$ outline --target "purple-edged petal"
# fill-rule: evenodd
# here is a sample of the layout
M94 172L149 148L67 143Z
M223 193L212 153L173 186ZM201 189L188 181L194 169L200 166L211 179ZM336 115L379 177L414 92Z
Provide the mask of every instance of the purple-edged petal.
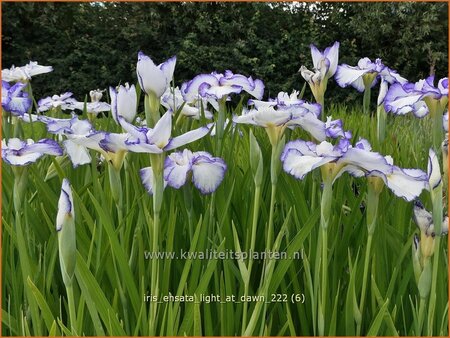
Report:
M166 77L171 73L172 65L173 61L165 61L168 62L164 67L164 71L154 64L150 57L139 51L138 56L138 60L136 70L139 83L143 91L148 95L153 92L157 97L161 97L163 95L171 80L171 78ZM162 68L163 64L160 65ZM172 73L173 76L173 70Z
M392 174L386 176L387 180L386 184L388 187L396 196L401 197L407 201L411 201L419 196L423 189L426 189L427 185L427 175L423 171L416 169L402 169L398 167L394 166Z
M325 123L320 120L314 115L309 113L296 115L294 110L292 114L292 119L289 123L289 126L299 126L313 136L317 140L320 142L325 140L326 136L326 127Z
M161 64L160 63L159 67L164 74L166 79L166 87L169 87L171 81L172 81L175 68L177 59L176 56L173 56Z
M369 69L359 69L358 67L354 67L344 64L338 66L335 76L335 79L339 86L344 88L351 85L361 92L364 91L364 84L362 80L362 76L372 71Z
M337 162L338 165L347 165L349 164L354 165L368 172L377 171L386 175L392 173L393 169L392 167L381 154L374 152L368 151L364 149L356 148L349 148L341 158Z
M330 61L328 73L327 75L330 77L334 75L337 69L338 62L339 56L339 50L340 44L337 40L331 47L327 47L324 52L324 56Z
M165 151L171 150L187 144L195 141L203 137L208 134L212 127L212 124L208 124L208 125L188 132L176 137L172 138L170 141L164 148Z
M120 85L117 92L114 88L110 87L111 105L111 109L112 115L114 120L119 124L118 115L122 116L126 121L130 123L133 121L136 114L137 102L137 94L134 85L129 86L127 82L124 86Z
M197 152L193 154L192 165L192 172L193 174L192 179L195 187L201 191L201 193L206 194L214 192L218 187L222 181L224 177L227 167L224 161L220 158L216 157L212 157L209 153L203 152Z
M199 98L199 87L203 84L207 84L211 86L219 86L219 81L215 75L211 74L201 74L196 76L188 82L183 83L181 90L183 97L186 102L191 102Z
M153 171L151 167L146 167L139 170L139 174L141 179L141 181L145 189L149 195L153 195L153 180L154 182L153 175ZM165 180L164 183L164 189L167 185L167 183Z
M186 149L182 152L176 152L169 155L166 159L164 165L164 178L167 182L169 186L178 189L186 183L188 172L191 170L192 164L191 162L193 154L188 150Z
M32 139L27 139L26 141L16 138L12 138L7 141L2 140L2 157L4 161L12 165L24 166L33 163L45 154L54 155L62 155L62 150L58 144L55 141L47 139L43 139L35 143Z
M296 149L292 149L285 153L283 164L283 169L288 173L292 175L298 179L303 179L308 173L326 163L329 163L335 159L331 157L319 157L315 156L303 155Z
M265 85L264 84L262 80L258 79L257 79L255 80L254 81L254 89L250 90L247 90L244 88L245 91L254 97L259 100L261 100L264 94Z
M29 145L24 149L23 154L26 154L35 152L56 156L60 156L64 153L63 152L60 146L56 141L49 139L42 139L37 142L30 145Z

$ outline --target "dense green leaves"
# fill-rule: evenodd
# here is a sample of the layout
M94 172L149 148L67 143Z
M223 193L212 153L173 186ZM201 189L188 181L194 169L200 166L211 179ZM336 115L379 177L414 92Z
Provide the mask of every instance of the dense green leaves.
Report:
M340 61L353 65L360 57L382 58L385 63L413 82L435 71L440 78L447 74L447 37L448 24L446 3L374 3L369 5L360 3L273 3L51 3L5 3L2 7L2 57L3 67L26 64L30 59L54 66L55 72L33 80L37 98L71 90L79 101L92 89L103 88L128 81L136 82L134 70L138 51L142 50L152 56L156 62L161 62L171 55L178 55L175 83L189 79L201 72L231 70L263 79L266 84L266 95L274 96L281 90L301 89L304 82L298 73L300 65L312 66L309 46L312 42L324 49L336 40L341 42ZM350 98L331 80L327 94L334 102L353 99L358 94L353 91Z

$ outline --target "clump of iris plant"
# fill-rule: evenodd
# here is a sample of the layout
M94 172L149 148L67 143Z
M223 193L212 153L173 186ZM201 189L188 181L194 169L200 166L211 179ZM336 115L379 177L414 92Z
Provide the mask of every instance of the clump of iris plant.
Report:
M298 179L304 179L305 175L317 168L321 169L323 188L321 202L321 231L322 247L321 260L322 264L321 285L322 294L318 309L319 329L319 335L324 333L324 322L326 315L327 264L328 260L327 255L328 246L327 241L327 231L331 218L332 186L336 179L346 172L355 177L368 177L367 225L368 233L361 298L358 308L359 314L363 313L371 244L376 225L379 196L384 184L396 195L410 201L417 197L427 186L427 175L419 169L403 169L394 165L392 158L372 151L370 144L367 140L361 139L353 147L348 138L341 138L335 145L325 140L318 144L310 141L298 140L287 143L281 156L284 170ZM357 326L360 331L362 317L358 315Z

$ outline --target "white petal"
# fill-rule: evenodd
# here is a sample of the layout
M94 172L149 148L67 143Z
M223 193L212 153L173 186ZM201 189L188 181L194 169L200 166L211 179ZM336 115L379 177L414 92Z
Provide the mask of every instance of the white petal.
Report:
M148 142L157 146L162 149L168 144L171 135L172 123L172 115L170 111L169 111L164 114L156 124L154 128L148 131L147 134Z
M149 195L153 195L153 171L151 167L146 167L141 169L140 169L139 173L141 178L141 181L144 186L144 187ZM164 189L167 185L167 183L165 180L164 183Z
M202 127L188 132L179 136L175 137L172 139L170 141L164 149L166 151L174 149L184 145L195 141L207 135L210 130L211 126L211 124L207 125L209 126Z
M368 172L374 171L378 171L384 174L388 174L392 173L393 169L391 165L389 165L384 157L378 153L356 148L351 148L336 162L339 164L351 164L356 166Z
M227 167L223 160L219 158L212 157L208 153L200 152L196 152L194 156L192 168L193 176L193 182L196 187L202 192L200 193L206 194L214 192L223 180Z
M74 168L78 166L79 165L83 165L91 162L91 157L86 147L85 147L81 145L77 144L70 140L67 140L63 142L66 150L72 162Z
M330 162L335 159L331 157L322 157L316 156L302 155L297 149L291 149L285 153L283 157L283 169L288 173L292 175L298 179L303 179L306 174L326 163Z
M369 72L370 70L353 67L346 65L341 65L337 67L337 70L335 75L335 79L339 85L339 86L343 87L347 87L349 85L353 84L356 80L361 79L363 75Z
M136 70L139 83L143 91L148 95L152 92L158 97L161 97L165 91L167 86L167 79L165 73L158 67L154 63L149 57L140 52L138 56L138 60Z
M153 195L153 171L151 167L146 167L141 169L140 169L139 173L141 178L142 183L148 194Z
M396 196L404 198L407 201L411 201L418 197L422 191L427 185L426 176L424 172L415 170L401 169L395 166L393 173L387 176L387 185L390 189Z

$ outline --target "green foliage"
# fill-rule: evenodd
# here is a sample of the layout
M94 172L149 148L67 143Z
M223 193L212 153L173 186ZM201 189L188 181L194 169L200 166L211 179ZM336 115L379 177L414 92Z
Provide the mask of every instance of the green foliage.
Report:
M153 57L156 62L161 62L173 55L177 55L176 84L189 79L201 72L222 71L226 69L263 79L267 87L266 94L273 97L281 90L301 89L304 81L297 72L301 65L312 66L309 45L314 42L322 49L337 40L341 42L340 62L354 65L360 57L382 58L385 63L413 82L435 71L440 78L447 75L447 3L374 3L369 5L360 3L318 3L314 4L270 3L52 3L5 3L2 7L3 26L2 57L3 67L20 66L31 60L54 66L54 73L33 79L37 98L71 90L79 101L92 89L103 88L128 81L136 82L135 71L137 52L142 50ZM353 91L350 97L331 80L328 94L335 102L354 99L359 93Z

